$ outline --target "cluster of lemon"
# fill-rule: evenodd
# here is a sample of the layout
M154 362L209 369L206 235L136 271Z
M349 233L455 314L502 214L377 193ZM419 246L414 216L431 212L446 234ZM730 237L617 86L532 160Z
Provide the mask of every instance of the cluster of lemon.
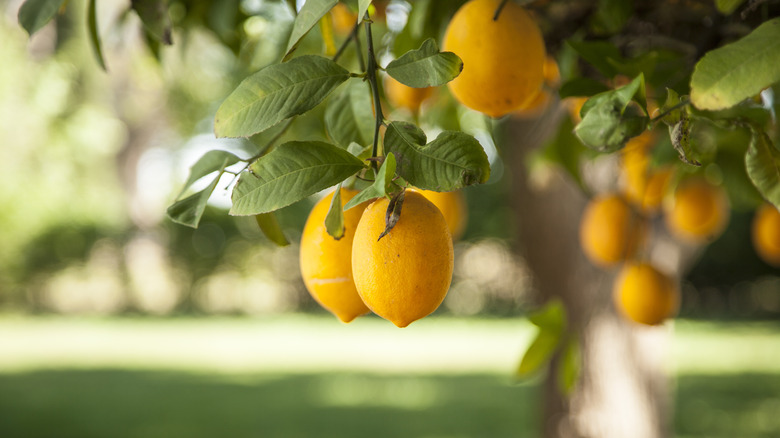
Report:
M344 235L339 241L327 233L324 222L334 194L330 193L315 205L305 224L301 241L300 258L301 273L307 290L318 303L345 323L371 311L402 328L436 310L448 292L453 270L453 238L458 238L464 230L466 214L465 201L461 192L441 192L406 190L399 220L387 234L379 238L385 229L389 199L383 198L363 203L344 212ZM342 187L340 195L342 207L359 192Z
M621 313L630 320L647 325L657 325L676 314L679 304L679 290L675 281L651 263L643 259L650 229L649 221L662 211L667 228L677 238L693 244L703 244L717 237L725 228L729 215L729 202L724 190L700 177L692 176L673 183L675 179L673 166L653 168L650 161L649 151L654 143L653 133L649 131L630 141L621 153L622 192L597 196L587 205L580 224L580 240L584 253L596 265L607 268L623 264L614 284L613 295L614 303Z

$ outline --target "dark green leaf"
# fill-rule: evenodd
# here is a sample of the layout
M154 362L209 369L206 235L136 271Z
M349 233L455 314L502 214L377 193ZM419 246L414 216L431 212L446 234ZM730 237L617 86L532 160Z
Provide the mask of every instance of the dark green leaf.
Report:
M66 1L64 0L26 0L20 8L18 14L18 19L19 23L27 32L31 36L39 30L56 16L57 13Z
M780 152L773 144L769 136L761 129L757 127L753 127L751 141L745 156L745 161L747 173L752 182L764 198L778 208L780 208Z
M459 57L451 52L440 52L434 39L426 39L418 50L411 50L389 63L386 68L387 73L392 77L407 86L419 88L442 85L456 78L463 69L463 63Z
M211 150L205 154L191 167L189 175L179 195L179 197L195 182L201 178L213 172L224 170L227 167L242 160L230 152L219 150Z
M98 33L98 29L96 11L96 0L89 0L88 5L88 30L90 40L99 65L106 72L106 67L102 52L100 38Z
M337 184L364 167L363 162L343 149L327 143L315 141L303 142L294 141L279 145L269 153L250 165L250 172L242 173L232 193L233 205L229 214L236 215L251 215L270 212L294 203L319 191Z
M543 329L540 329L536 337L529 346L524 354L516 372L515 376L520 379L528 378L534 375L542 369L551 359L560 341L560 333L557 333Z
M570 395L579 378L581 367L581 354L579 342L575 339L569 338L562 349L560 360L558 364L557 382L559 388L564 395Z
M585 145L593 149L604 152L613 152L623 147L629 139L640 134L646 129L649 119L646 115L646 104L644 78L641 74L630 83L618 89L598 94L586 101L581 110L582 120L575 128L575 134ZM639 105L631 105L634 101Z
M735 42L711 51L698 61L691 78L691 101L698 109L717 110L731 107L748 98L756 95L763 89L780 81L780 45L780 17L765 22L745 37Z
M343 147L348 147L352 141L364 146L372 143L373 139L375 122L372 110L371 92L368 83L359 81L350 81L340 93L332 95L328 100L324 118L327 131L331 139L337 144Z
M670 137L673 147L678 153L681 161L692 166L701 166L701 163L694 158L693 149L690 142L691 120L685 112L682 112L680 121L674 125L669 126Z
M386 130L384 140L385 151L395 153L398 166L397 173L414 186L422 189L438 191L451 191L469 185L486 182L490 174L489 162L483 148L475 138L465 133L452 131L443 131L433 142L426 144L427 139L423 131L413 124L405 122L392 122Z
M208 200L216 186L223 172L220 172L213 180L208 187L184 199L178 201L168 207L166 214L173 222L194 228L197 228L200 220L204 212Z
M327 233L335 239L340 240L344 235L345 231L344 218L341 197L341 183L339 183L336 188L332 198L329 208L324 221Z
M628 20L633 14L634 8L634 4L633 0L599 0L597 9L593 15L591 25L595 32L601 34L615 34L622 30Z
M168 14L166 3L164 0L131 0L131 6L138 14L148 33L156 40L161 42L166 45L172 45L172 40L171 34L172 30L172 26L170 18Z
M215 132L218 137L233 137L250 136L269 128L287 118L304 113L318 105L334 89L349 78L349 72L331 60L320 56L308 55L295 58L287 63L271 65L246 78L227 98L217 110L215 121Z
M360 192L349 201L344 207L345 211L350 209L364 202L372 199L386 196L392 190L391 186L392 180L395 174L396 166L396 161L393 154L389 153L385 158L383 163L377 173L373 184Z
M299 12L295 19L288 43L285 51L285 55L282 61L287 61L298 45L300 41L338 2L338 0L307 0Z
M715 0L716 6L719 12L725 15L729 15L733 13L745 0Z
M588 78L577 77L563 84L558 92L561 99L574 96L590 96L607 91L609 91L609 88L601 82Z
M618 50L613 44L605 41L583 41L567 40L567 44L571 47L586 61L593 66L606 77L611 78L619 73L617 66L623 63L623 59Z
M260 214L255 216L258 226L266 237L272 242L281 247L288 246L290 243L284 234L276 216L272 211L268 213Z

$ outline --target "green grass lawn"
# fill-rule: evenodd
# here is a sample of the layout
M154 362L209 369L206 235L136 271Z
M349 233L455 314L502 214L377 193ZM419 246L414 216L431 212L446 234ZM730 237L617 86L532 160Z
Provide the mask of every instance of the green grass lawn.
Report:
M370 319L355 326L345 326L324 318L297 317L260 320L251 319L115 320L7 317L0 319L0 437L188 437L500 437L539 436L539 388L534 384L513 384L510 372L532 331L523 320L454 320L436 317L412 330L387 330L382 321ZM677 322L673 345L676 395L674 429L679 437L780 437L780 326L769 324L716 324Z

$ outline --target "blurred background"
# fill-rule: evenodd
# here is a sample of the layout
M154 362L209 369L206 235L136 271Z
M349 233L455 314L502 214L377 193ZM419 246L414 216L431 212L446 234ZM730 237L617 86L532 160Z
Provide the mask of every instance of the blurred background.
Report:
M480 138L492 161L493 175L487 185L465 188L470 218L464 238L456 244L455 278L444 304L434 315L401 330L374 316L363 317L346 326L324 311L308 295L299 276L297 243L307 214L316 199L299 202L278 213L291 246L277 248L262 235L253 218L228 216L230 174L220 183L197 230L174 224L164 216L192 165L204 152L216 148L240 152L251 149L240 140L216 140L212 132L213 113L245 73L279 59L278 46L258 43L278 38L285 42L293 16L285 2L241 1L223 3L242 10L239 26L251 43L237 47L237 35L206 6L199 19L190 2L170 1L175 45L149 49L139 20L121 2L99 3L99 25L108 72L101 71L91 53L84 24L86 2L71 0L66 11L30 39L16 21L21 0L0 1L0 251L0 437L164 437L251 436L286 437L331 436L420 437L535 436L541 428L539 380L516 382L512 376L535 330L523 316L536 306L533 278L518 251L517 221L506 197L513 189L509 172L489 135ZM673 378L674 435L684 437L780 437L780 272L757 258L748 239L753 210L733 211L727 232L700 254L684 278L681 316L664 328L674 334L663 364ZM321 113L299 119L286 138L325 136L314 127ZM406 10L403 2L392 2L387 21ZM205 21L203 26L177 27L186 19ZM307 43L318 49L323 43L313 37Z

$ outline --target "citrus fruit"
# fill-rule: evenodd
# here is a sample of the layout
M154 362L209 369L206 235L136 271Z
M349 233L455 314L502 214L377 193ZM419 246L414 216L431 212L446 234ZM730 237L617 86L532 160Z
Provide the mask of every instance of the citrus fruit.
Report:
M751 231L753 244L758 254L766 263L776 267L780 267L780 213L777 208L770 204L765 204L759 208L754 217Z
M467 221L467 207L462 191L439 192L426 190L419 190L415 189L436 206L441 212L447 224L453 240L458 240L461 236L465 228Z
M615 305L622 314L631 321L647 325L657 325L677 313L679 302L679 292L673 281L666 275L648 263L632 263L624 266L619 273L614 284L613 297Z
M621 152L621 164L623 191L630 202L645 213L653 213L659 209L671 181L674 171L673 166L667 166L657 169L651 168L650 157L648 151L653 145L654 139L649 130L641 135L632 139Z
M344 223L345 229L343 237L337 240L327 233L324 222L335 191L317 202L308 217L302 233L300 252L300 269L305 286L313 298L323 307L335 315L343 322L350 322L356 317L369 312L369 310L361 300L353 282L351 257L354 234L363 211L369 203L364 203L344 212ZM341 207L359 192L357 191L341 188Z
M611 266L634 256L645 239L647 228L643 220L622 197L614 194L596 196L586 207L580 223L580 242L585 254L594 264L605 267Z
M720 187L712 185L702 178L694 177L682 182L676 189L673 196L664 207L667 226L673 234L682 239L695 243L699 243L716 238L724 229L728 222L729 204L725 191Z
M349 34L357 23L357 14L350 9L346 4L338 2L330 11L330 15L332 19L334 29L338 34L343 35Z
M417 113L422 103L433 94L433 87L419 88L415 88L405 85L391 77L387 76L385 82L385 93L390 103L397 108L405 108L413 113Z
M436 310L443 300L449 288L453 269L453 250L452 239L443 216L437 207L418 192L407 191L404 196L400 218L392 229L379 240L380 234L386 229L385 218L389 201L385 198L377 199L366 208L356 230L352 250L352 270L357 291L364 302L373 312L400 327L406 327L412 322L424 317Z
M560 84L560 71L557 63L552 56L547 56L544 63L543 73L544 81L544 86L536 95L525 107L513 112L513 115L522 118L531 118L540 116L553 100L553 94Z
M448 84L450 90L457 100L465 106L493 117L499 117L527 106L540 90L544 79L545 47L540 29L531 17L521 6L511 1L506 3L497 21L493 19L501 0L471 0L459 8L448 25L443 40L443 49L457 54L462 60L464 65L460 75Z

